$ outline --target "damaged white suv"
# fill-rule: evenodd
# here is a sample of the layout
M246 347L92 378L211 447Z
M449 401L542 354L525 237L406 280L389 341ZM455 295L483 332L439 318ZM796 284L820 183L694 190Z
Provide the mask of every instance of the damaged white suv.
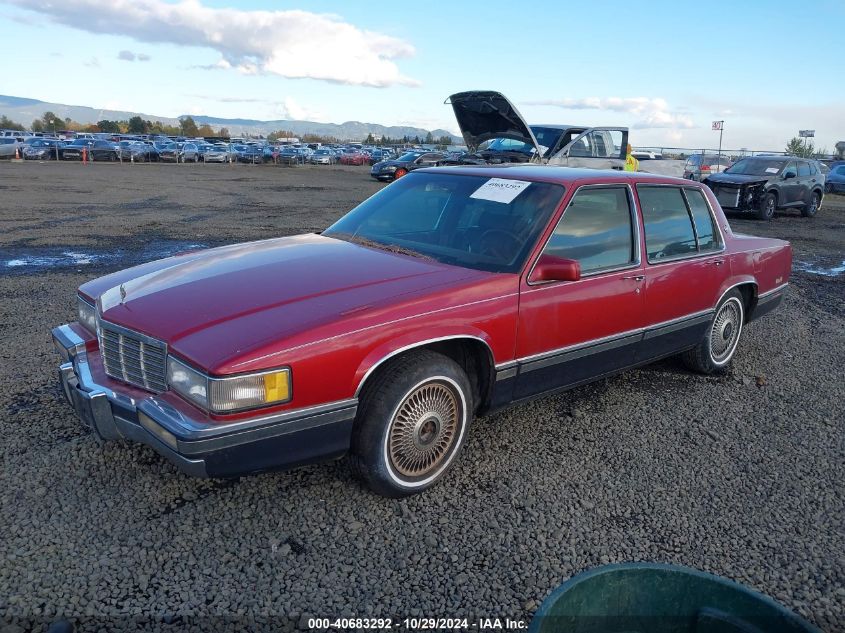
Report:
M447 101L452 107L468 150L465 154L442 161L441 164L491 164L532 162L574 167L621 170L624 166L628 141L628 129L624 127L596 127L554 124L542 125L528 125L516 108L505 96L496 91L468 91L451 95Z

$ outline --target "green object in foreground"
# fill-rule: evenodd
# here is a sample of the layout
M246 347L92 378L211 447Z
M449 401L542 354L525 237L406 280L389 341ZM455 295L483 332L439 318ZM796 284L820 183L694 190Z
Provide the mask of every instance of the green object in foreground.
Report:
M646 563L631 563L604 566L574 576L549 595L536 612L529 629L529 633L821 633L818 629L770 598L732 581L686 567Z

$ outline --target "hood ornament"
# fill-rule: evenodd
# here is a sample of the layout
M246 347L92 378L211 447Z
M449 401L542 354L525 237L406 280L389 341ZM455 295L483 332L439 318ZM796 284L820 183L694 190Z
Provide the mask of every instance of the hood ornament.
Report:
M124 303L127 294L125 289L124 284L120 284L119 289L121 299L120 303Z

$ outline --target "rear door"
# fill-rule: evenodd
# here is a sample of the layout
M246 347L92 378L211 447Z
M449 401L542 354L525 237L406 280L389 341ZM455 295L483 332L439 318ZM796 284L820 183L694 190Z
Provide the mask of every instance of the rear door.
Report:
M797 178L800 189L798 191L800 197L795 200L797 201L805 202L809 201L810 193L815 182L815 176L810 161L799 161L797 165L798 169L798 176Z
M643 279L639 245L639 232L631 189L626 184L602 186L583 185L575 192L543 249L542 254L579 261L582 272L581 280L574 281L532 282L530 273L521 282L517 351L519 366L513 397L519 399L558 388L577 384L631 365L642 334L643 306L641 285Z
M600 127L594 127L586 130L562 147L550 158L548 163L572 167L582 167L596 169L623 169L627 152L628 128Z
M706 198L699 188L664 185L648 185L640 183L636 188L643 219L646 258L644 291L645 299L645 333L637 357L638 362L652 360L681 351L699 343L710 321L724 276L723 267L728 265L723 255L724 242Z

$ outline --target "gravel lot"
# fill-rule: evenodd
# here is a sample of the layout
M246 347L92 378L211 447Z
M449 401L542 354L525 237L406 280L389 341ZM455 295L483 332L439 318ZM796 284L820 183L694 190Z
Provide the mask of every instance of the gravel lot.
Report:
M82 621L82 630L261 628L304 628L304 616L506 616L528 619L546 595L574 573L608 562L649 561L683 564L732 578L775 598L827 631L845 631L845 273L834 274L845 258L845 198L831 198L813 220L788 211L768 223L733 218L734 230L787 238L796 250L793 283L780 310L746 329L731 373L721 378L689 375L675 359L492 415L475 423L462 458L445 482L421 496L398 502L375 497L351 479L344 461L233 481L204 481L187 478L147 447L114 443L102 446L84 432L58 391L49 328L74 318L74 290L85 279L194 244L211 245L319 230L380 186L360 167L312 167L292 169L256 166L20 164L0 164L0 319L3 331L0 407L0 608L9 631L40 630L60 616Z

